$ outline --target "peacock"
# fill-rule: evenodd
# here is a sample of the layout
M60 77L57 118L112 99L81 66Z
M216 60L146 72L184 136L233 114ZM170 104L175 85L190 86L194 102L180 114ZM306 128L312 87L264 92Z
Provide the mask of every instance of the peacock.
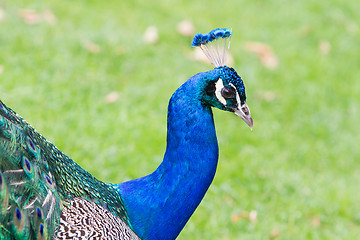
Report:
M95 239L168 240L176 238L199 204L213 180L217 166L219 152L212 111L212 107L237 114L252 130L253 122L247 103L244 84L242 79L233 68L226 66L226 56L229 48L232 31L225 28L218 28L204 34L196 33L191 46L201 48L215 68L209 71L196 74L190 78L171 95L168 107L166 149L162 163L153 173L143 177L118 184L104 183L94 177L48 141L20 116L0 101L0 239Z

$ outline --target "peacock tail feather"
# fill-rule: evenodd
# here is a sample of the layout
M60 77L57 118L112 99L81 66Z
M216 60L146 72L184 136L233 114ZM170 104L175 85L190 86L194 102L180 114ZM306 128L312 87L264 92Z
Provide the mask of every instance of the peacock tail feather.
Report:
M98 206L98 210L106 211L129 227L130 225L120 194L111 185L99 181L59 150L42 136L21 117L0 101L0 212L0 239L6 239L8 235L16 239L50 239L54 238L59 229L67 229L63 219L70 219L70 213L76 211L74 206L86 206L84 202ZM82 209L84 213L91 208ZM58 238L62 239L59 234ZM75 199L83 199L81 201Z

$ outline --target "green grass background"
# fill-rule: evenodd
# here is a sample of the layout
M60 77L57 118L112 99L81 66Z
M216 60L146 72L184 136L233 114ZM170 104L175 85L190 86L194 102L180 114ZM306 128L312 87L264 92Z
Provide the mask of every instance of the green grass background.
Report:
M172 93L188 78L198 72L209 70L213 67L191 59L190 37L181 36L176 29L177 24L184 19L192 20L196 32L206 32L216 27L228 27L233 29L231 48L235 68L245 81L248 101L254 120L253 132L236 116L216 110L214 111L220 150L220 161L214 182L203 201L180 235L178 239L358 239L360 234L360 73L360 18L357 0L310 1L259 0L219 1L141 1L137 0L105 1L48 1L0 0L2 15L0 22L0 98L21 115L46 137L99 179L110 182L120 182L148 174L161 162L165 147L167 102ZM264 67L256 55L244 49L245 43L250 41L262 42L270 46L278 58L279 66L272 70ZM56 16L56 23L27 24L19 15L19 9L32 9L38 12L49 10ZM157 26L160 40L154 45L145 44L142 37L145 30L150 25ZM87 41L99 45L100 51L94 55L83 47ZM119 100L108 105L104 99L112 91L119 92ZM322 54L318 45L325 40L331 47L329 54ZM256 221L250 221L244 216L251 211L257 211Z

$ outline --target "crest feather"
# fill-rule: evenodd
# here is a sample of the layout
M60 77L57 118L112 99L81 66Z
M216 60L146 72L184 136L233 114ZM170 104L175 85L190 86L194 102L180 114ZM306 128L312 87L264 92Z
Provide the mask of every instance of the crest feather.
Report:
M200 47L204 53L215 67L225 66L226 62L226 58L227 52L230 46L230 40L232 33L231 29L223 28L217 28L207 33L203 34L199 33L196 34L192 42L192 47Z

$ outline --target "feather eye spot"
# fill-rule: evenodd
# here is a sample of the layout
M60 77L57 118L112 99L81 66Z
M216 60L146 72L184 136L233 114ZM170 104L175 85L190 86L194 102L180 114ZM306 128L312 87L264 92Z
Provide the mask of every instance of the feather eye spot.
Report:
M32 171L31 165L29 161L26 157L23 157L23 167L26 172L31 173Z
M25 163L26 161L26 166L29 171L30 169L30 165L28 160L26 158L25 161L26 159Z
M17 208L15 209L16 217L18 220L19 221L21 221L21 216L22 218L21 211L18 209L20 208Z
M46 179L49 184L52 185L52 183L51 179L47 176L46 175Z
M45 176L46 184L51 188L49 189L54 189L55 188L55 184L52 179L52 178L45 174Z
M44 233L44 225L42 224L40 224L39 228L39 232L41 235L42 237Z
M38 218L40 218L41 220L42 216L42 212L40 208L38 206L37 210L37 214Z
M33 151L37 150L35 148L35 147L34 143L28 136L27 139L27 143L29 148Z
M3 183L3 179L1 171L0 173L0 187L2 187Z

